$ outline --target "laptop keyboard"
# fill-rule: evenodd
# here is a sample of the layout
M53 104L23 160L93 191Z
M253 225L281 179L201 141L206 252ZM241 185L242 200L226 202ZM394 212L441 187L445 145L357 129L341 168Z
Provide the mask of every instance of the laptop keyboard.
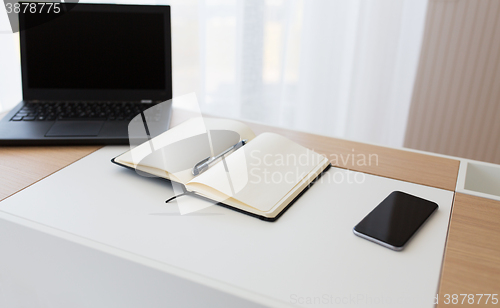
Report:
M146 104L134 102L96 102L41 102L33 103L27 102L11 119L11 121L43 121L66 120L86 120L129 121L143 110L149 108L154 104ZM158 118L155 116L154 120L158 121L161 113L162 104L158 104L157 109Z

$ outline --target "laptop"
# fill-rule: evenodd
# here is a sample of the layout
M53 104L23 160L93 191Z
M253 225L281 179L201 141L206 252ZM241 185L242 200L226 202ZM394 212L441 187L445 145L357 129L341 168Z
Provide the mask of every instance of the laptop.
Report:
M19 17L23 100L0 121L0 145L128 144L128 125L132 119L146 110L155 110L155 125L168 129L171 113L172 84L170 6L58 3L50 12L45 9L40 13L20 12Z

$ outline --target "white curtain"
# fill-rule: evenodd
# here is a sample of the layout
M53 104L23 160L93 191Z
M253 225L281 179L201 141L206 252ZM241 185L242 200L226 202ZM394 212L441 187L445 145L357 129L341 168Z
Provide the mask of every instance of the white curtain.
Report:
M18 33L12 33L3 2L0 2L0 113L10 109L22 100L21 87L20 55L19 46L19 38Z
M172 0L150 0L156 4L168 4L172 6L174 96L196 92L202 111L210 114L251 120L331 136L393 146L402 146L423 33L427 0ZM12 73L13 79L5 83L6 73L2 70L1 91L19 92L21 87L12 86L19 81L19 73ZM7 108L13 103L12 98L20 93L0 96L2 107ZM146 3L137 1L122 1L119 3ZM1 59L0 65L4 66L7 61ZM10 51L11 62L16 62ZM2 51L4 42L0 36Z

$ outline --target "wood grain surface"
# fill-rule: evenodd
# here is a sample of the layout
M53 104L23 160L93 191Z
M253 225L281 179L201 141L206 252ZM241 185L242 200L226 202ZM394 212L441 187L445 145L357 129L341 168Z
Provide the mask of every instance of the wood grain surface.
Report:
M55 172L80 159L100 148L99 146L47 146L5 147L0 147L0 201L17 192L33 184ZM0 113L0 119L8 113Z
M40 146L36 147L0 147L0 201L11 195L25 188L76 161L98 149L98 146Z
M491 298L488 305L484 305L486 297L483 298L481 304L477 304L478 296L475 296L475 304L464 304L463 306L472 307L491 306L500 308L500 201L493 200L459 193L455 193L454 201L441 277L439 293L439 307L460 306L462 305L444 304L445 294L497 294L498 304L493 304Z

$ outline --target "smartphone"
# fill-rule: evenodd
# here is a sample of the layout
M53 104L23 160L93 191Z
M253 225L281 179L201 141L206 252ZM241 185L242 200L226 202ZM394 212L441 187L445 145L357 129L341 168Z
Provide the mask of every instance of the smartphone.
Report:
M353 232L358 236L394 250L399 251L403 249L410 239L438 207L436 203L422 198L399 191L394 191L387 197L374 209L353 228Z

